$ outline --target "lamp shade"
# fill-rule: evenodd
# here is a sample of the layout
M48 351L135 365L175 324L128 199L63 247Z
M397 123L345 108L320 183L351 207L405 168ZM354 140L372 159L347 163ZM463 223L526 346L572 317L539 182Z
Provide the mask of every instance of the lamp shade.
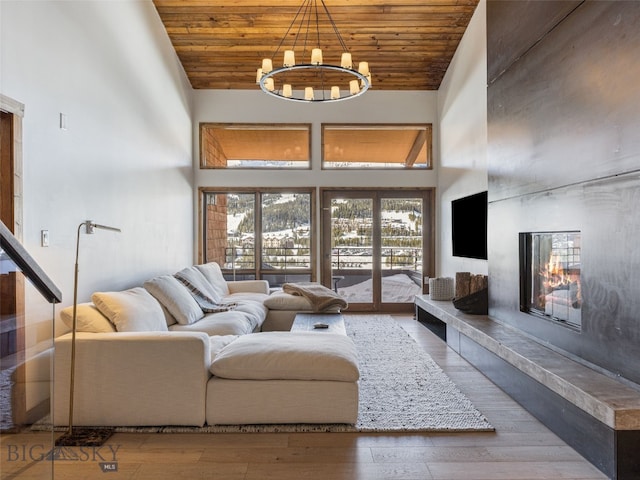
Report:
M286 67L290 67L295 65L295 54L293 50L286 50L284 53L284 59L283 66Z
M273 63L271 59L269 58L264 58L262 61L262 74L266 74L270 73L273 69Z
M353 65L352 64L352 57L350 53L346 52L343 52L341 58L341 67L343 68L352 69Z
M308 101L314 100L314 92L312 87L306 87L305 90L305 100L310 100Z
M319 48L314 48L313 50L312 48L311 59L311 64L314 65L320 65L323 63L322 50Z
M337 86L332 86L331 89L331 99L336 99L340 98L340 88Z
M270 91L273 91L275 87L274 86L274 82L273 78L267 78L264 83L265 83L265 87Z
M360 92L360 88L358 80L351 80L350 83L350 91L351 95L354 95Z

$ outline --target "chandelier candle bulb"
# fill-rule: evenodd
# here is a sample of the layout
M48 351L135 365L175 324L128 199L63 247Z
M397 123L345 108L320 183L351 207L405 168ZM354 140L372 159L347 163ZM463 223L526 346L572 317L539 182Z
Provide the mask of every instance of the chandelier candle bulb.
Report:
M310 100L308 101L314 100L314 92L312 87L306 87L305 90L305 100Z
M304 93L305 100L309 100L310 101L314 100L314 92L312 87L306 87L305 90L305 95Z
M353 67L351 54L347 52L343 52L342 55L341 60L341 64L342 68L352 69Z
M283 87L283 96L288 98L292 97L292 86L289 84L284 84Z
M291 67L295 65L295 54L293 50L286 50L284 53L284 59L283 66L286 67Z
M340 98L340 88L337 86L332 86L331 89L331 99L336 99Z
M313 50L312 48L311 59L311 64L314 65L321 65L323 62L322 54L322 50L319 48L314 48Z
M262 61L262 72L263 74L267 74L271 72L273 70L273 66L272 61L270 58L264 58Z
M265 87L270 91L274 91L275 87L274 86L274 82L273 78L269 78L265 80Z
M351 80L350 83L350 91L351 95L355 95L356 94L360 91L360 87L358 83L358 80Z

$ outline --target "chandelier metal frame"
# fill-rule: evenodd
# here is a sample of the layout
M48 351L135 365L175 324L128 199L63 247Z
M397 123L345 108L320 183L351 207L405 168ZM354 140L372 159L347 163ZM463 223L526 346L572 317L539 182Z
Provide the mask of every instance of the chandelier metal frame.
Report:
M371 87L371 74L369 70L368 62L360 62L357 70L353 68L351 56L341 35L323 0L304 0L271 58L263 59L262 68L258 68L256 80L262 91L277 98L292 101L311 103L343 101L361 96ZM319 2L338 41L342 55L340 65L324 63L322 59L322 51L320 47ZM292 87L291 72L312 70L316 72L315 82L319 88L303 85L304 81L300 80L295 89ZM284 52L283 67L272 69L273 63L290 33L294 28L300 18L292 48ZM330 85L325 79L325 72L338 72L344 74L345 78L353 77L346 88L341 88L336 85ZM301 34L303 37L302 54L311 57L311 62L296 64L294 60L296 48ZM310 36L315 25L315 32L316 45L311 49L308 45ZM315 98L317 92L319 98Z

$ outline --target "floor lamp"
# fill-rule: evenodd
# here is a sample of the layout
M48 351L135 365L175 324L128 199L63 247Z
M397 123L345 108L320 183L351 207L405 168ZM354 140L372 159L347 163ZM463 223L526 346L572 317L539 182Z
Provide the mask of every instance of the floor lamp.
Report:
M83 225L87 234L93 234L96 228L118 232L122 232L120 229L94 223L88 220L79 225L77 231L74 280L74 289L72 319L72 329L71 352L69 404L69 423L67 432L57 438L55 442L56 446L101 446L112 434L114 429L108 428L73 428L73 422L74 392L76 351L77 309L78 277L78 264L80 240L80 235Z

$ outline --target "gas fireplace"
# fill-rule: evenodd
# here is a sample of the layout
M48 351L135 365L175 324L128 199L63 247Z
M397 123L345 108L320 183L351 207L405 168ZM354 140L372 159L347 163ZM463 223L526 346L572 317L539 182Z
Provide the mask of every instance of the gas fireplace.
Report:
M567 231L563 232L538 232L520 233L520 310L577 329L581 329L581 312L582 302L580 276L581 266L580 256L581 246L581 234L576 231Z

